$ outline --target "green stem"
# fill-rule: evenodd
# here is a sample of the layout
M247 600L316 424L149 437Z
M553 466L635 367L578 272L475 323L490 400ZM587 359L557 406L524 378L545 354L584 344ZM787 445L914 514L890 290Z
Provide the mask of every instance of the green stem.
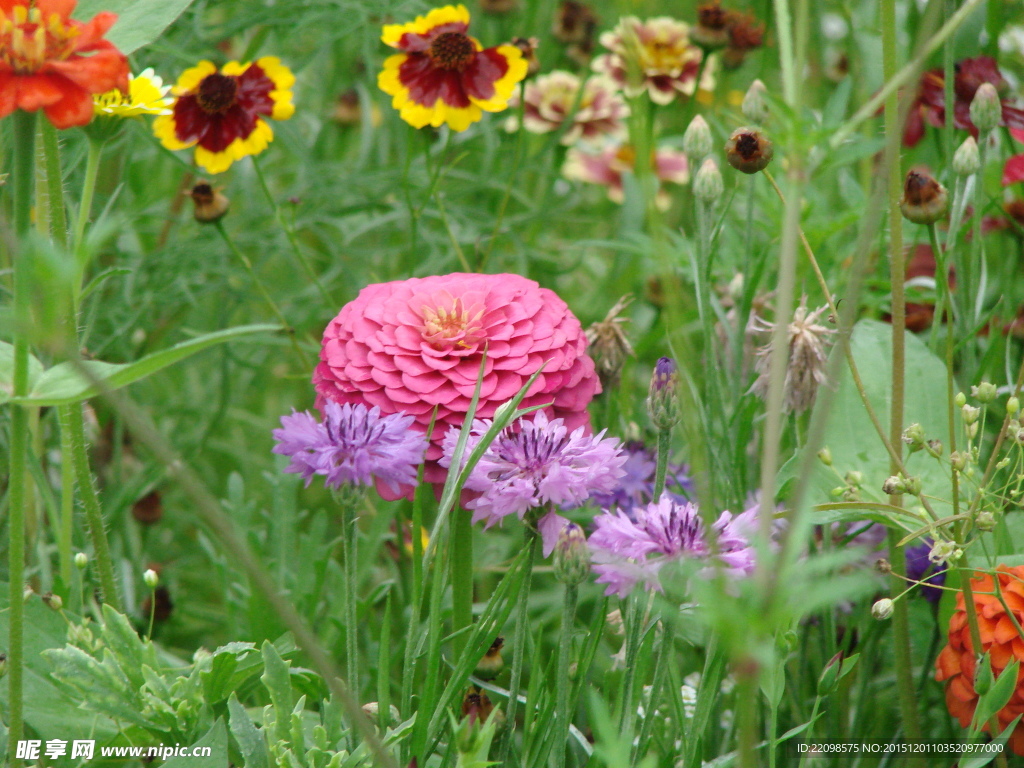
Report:
M71 459L74 465L76 484L81 494L90 538L93 545L95 563L99 578L103 600L118 612L122 610L116 587L111 556L101 509L88 459L85 439L84 420L81 403L64 406L60 406L62 423L66 421L69 427L69 437L72 453Z
M450 567L452 590L453 632L456 634L452 641L452 662L457 665L464 651L468 637L468 632L459 632L472 625L473 582L473 548L471 511L460 509L456 510L452 517L452 545Z
M70 427L65 406L58 409L60 440L62 461L60 466L61 476L61 488L60 519L57 532L57 543L60 575L63 582L70 588L72 576L73 561L74 495L75 480L74 463L70 458L73 454Z
M516 716L525 655L525 646L528 623L528 607L532 581L532 571L540 539L536 532L527 527L526 534L528 540L526 544L530 551L527 560L528 571L518 596L516 611L516 621L514 630L513 651L507 707L507 725L499 764L508 766L515 764L508 761L514 738Z
M104 142L89 138L84 181L79 208L74 230L73 245L76 255L80 255L83 244L86 227L90 217Z
M633 729L637 713L637 705L634 695L639 648L643 634L642 629L645 619L644 611L640 608L639 597L630 594L626 608L622 613L625 632L624 675L622 689L622 709L620 713L620 723L619 732L632 740Z
M654 482L652 499L655 501L659 500L664 490L667 470L667 465L670 451L671 435L671 429L661 429L658 433L657 451L656 470Z
M29 438L28 412L25 408L14 406L11 413L11 427L8 492L9 639L7 653L9 703L8 708L8 749L11 762L15 759L17 742L23 737L23 697L25 522L25 511ZM28 393L29 353L27 333L30 324L31 304L29 289L29 256L25 246L30 227L34 176L35 114L16 110L12 117L14 124L14 163L13 168L14 230L19 246L13 257L14 348L13 395L17 396Z
M357 564L357 553L358 521L357 506L359 495L343 493L341 500L344 549L344 560L343 564L346 595L345 603L346 625L345 631L346 643L346 683L350 692L358 699L359 691L358 631Z
M269 203L273 209L276 221L285 233L294 254L307 275L315 285L326 307L334 307L335 303L321 283L319 277L300 247L291 223L286 221L282 214L281 209L271 192L257 157L252 157L253 163L258 180Z
M675 622L672 616L663 616L661 621L662 627L662 636L654 666L650 697L647 708L647 715L643 721L633 757L634 764L643 756L649 752L647 748L655 722L654 712L657 706L658 698L667 678L671 661L675 632Z
M578 595L578 584L566 584L564 590L562 616L559 645L559 661L557 673L557 684L556 699L557 703L555 735L554 734L555 768L564 768L569 741L568 737L570 724L572 719L570 709L570 694L572 686L569 679L569 671L572 641Z
M890 475L900 472L902 452L905 382L905 342L906 312L904 291L905 275L905 256L903 248L902 217L898 202L902 194L902 177L900 165L900 153L902 134L897 91L893 91L884 102L884 120L886 140L885 161L887 172L887 200L890 235L889 240L892 307L892 370L889 442L896 455L890 458ZM901 714L906 735L910 739L920 739L921 735L911 665L908 609L906 600L896 599L893 620L894 659ZM881 9L883 76L888 82L897 74L897 37L896 0L882 0ZM891 584L894 597L904 590L905 563L902 548L897 546L901 536L890 529L889 539L893 576ZM895 506L902 506L902 496L892 495L889 502Z

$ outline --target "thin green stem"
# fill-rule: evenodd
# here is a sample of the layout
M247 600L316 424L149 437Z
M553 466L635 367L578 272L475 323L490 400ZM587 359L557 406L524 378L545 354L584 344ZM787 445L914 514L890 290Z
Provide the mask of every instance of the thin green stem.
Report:
M669 669L672 664L672 655L675 633L675 622L672 616L663 616L661 620L662 635L654 665L650 696L647 706L647 715L643 720L633 756L634 764L640 758L648 753L647 749L656 719L653 714L657 707L659 695L668 677Z
M85 172L78 214L75 225L72 244L76 255L80 254L83 244L86 227L90 217L104 142L90 138L88 142L88 147Z
M345 601L346 623L345 633L346 641L346 682L350 692L358 698L359 691L358 624L357 568L358 546L358 518L357 507L359 494L342 492L341 499L344 548L344 572L346 596Z
M70 458L73 454L70 426L66 406L58 409L60 440L62 461L60 466L61 478L60 518L57 533L57 543L60 575L63 582L70 588L73 570L73 564L74 494L75 480L74 463Z
M562 611L562 619L559 638L559 659L556 686L556 724L554 736L555 768L564 768L569 741L568 737L571 720L570 703L572 685L569 679L569 671L573 633L578 595L578 584L565 584Z
M27 484L27 459L29 444L29 416L26 408L14 406L11 413L8 495L9 638L7 651L8 685L8 749L10 761L14 762L16 745L23 735L24 598L25 534L25 512ZM14 231L18 241L14 255L13 280L14 325L13 330L14 364L12 390L14 397L28 393L29 353L27 333L30 324L31 308L29 279L30 267L26 239L30 229L33 197L36 114L17 110L12 117L14 124L14 163L13 167Z
M84 420L81 403L62 406L61 422L66 421L70 429L71 459L74 465L76 485L80 492L86 517L87 526L94 551L94 557L104 601L117 611L122 611L116 587L112 562L103 516L89 463L85 439Z
M270 189L265 177L260 163L257 157L252 157L253 163L258 180L265 195L274 212L275 218L278 224L285 233L294 254L303 269L316 287L326 307L333 307L335 303L322 284L320 278L303 252L298 242L291 222L286 221L279 206Z
M646 619L637 596L631 594L627 599L626 609L622 613L625 632L624 645L624 673L622 690L619 732L626 735L631 739L637 714L637 707L635 696L637 663L641 640L643 636L643 625Z
M528 624L528 607L533 575L532 570L540 540L538 534L526 526L527 546L530 550L527 561L528 572L524 579L523 585L519 593L516 608L516 621L514 630L513 653L510 676L509 695L506 711L508 723L502 746L500 765L511 766L515 764L508 761L512 749L516 727L515 722L519 701L519 693L525 656L525 647Z
M451 553L450 568L452 588L452 610L453 632L457 634L452 640L452 662L457 665L463 653L468 637L466 632L459 632L472 625L473 582L473 553L472 520L471 512L460 508L455 511L451 518L453 527L451 541Z
M656 502L660 498L665 486L667 467L670 452L671 436L671 429L660 429L658 433L657 451L656 470L653 489L652 499Z
M156 591L155 588L150 591L150 607L148 628L146 638L150 640L152 639L153 631L155 620L156 596Z

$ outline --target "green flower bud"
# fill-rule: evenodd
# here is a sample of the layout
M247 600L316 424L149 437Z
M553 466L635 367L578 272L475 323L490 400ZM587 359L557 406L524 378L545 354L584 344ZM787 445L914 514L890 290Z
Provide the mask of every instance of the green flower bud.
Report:
M817 455L820 461L826 466L832 466L833 460L831 452L828 447L823 447L818 453Z
M693 191L696 198L705 203L712 203L718 200L724 194L724 182L715 160L708 156L703 162L695 175L693 183Z
M85 569L88 565L89 559L86 553L82 552L78 552L74 557L74 563L79 570Z
M1020 410L1020 406L1019 399L1015 396L1011 396L1008 400L1006 406L1007 413L1011 415L1011 416L1015 414Z
M575 586L583 582L589 576L591 563L590 554L585 534L577 524L571 522L563 528L558 537L553 554L553 569L556 579L569 586Z
M979 149L977 143L973 137L969 136L960 146L956 151L953 158L952 165L955 172L961 176L969 176L979 171L981 166Z
M913 423L906 428L902 435L902 441L909 446L910 452L913 453L923 449L925 445L925 434L922 426L918 423Z
M749 87L743 99L741 106L741 110L746 120L754 124L760 124L764 123L768 116L768 108L765 99L765 95L767 91L766 87L760 79L755 79Z
M962 416L964 423L970 425L975 423L980 415L980 408L968 405L964 405L961 410Z
M970 105L970 113L971 121L982 134L989 132L1000 125L1002 121L1002 107L998 93L994 85L990 83L982 83L978 88Z
M46 605L55 611L61 611L63 607L63 600L59 595L51 593L45 593L41 598Z
M871 610L872 617L878 620L885 620L891 617L894 611L894 600L887 598L883 598L874 603Z
M654 426L659 430L669 430L679 421L679 397L678 393L679 379L676 363L672 358L662 357L658 361L651 379L647 404L648 413Z
M950 462L953 469L958 472L963 472L968 463L968 457L964 452L956 451L951 453L950 458Z
M858 487L862 485L864 480L862 471L852 470L845 475L844 479L849 486Z
M916 496L920 496L922 489L922 483L919 477L915 476L908 478L904 481L906 493Z
M943 443L939 440L938 439L927 441L925 448L930 455L936 458L941 457L943 450Z
M992 531L996 525L996 518L995 513L991 510L982 510L977 513L975 520L975 524L980 531Z
M702 116L696 115L690 123L683 135L683 150L693 164L706 157L711 153L713 146L713 140L709 126Z
M842 667L844 653L841 651L832 657L825 667L819 679L817 687L817 693L819 697L825 697L834 691L839 679L839 673Z
M982 403L989 403L996 399L998 393L995 385L990 382L981 382L979 385L971 387L971 395Z
M156 571L152 569L147 569L143 575L143 580L147 587L152 590L156 588L159 582L159 577Z
M903 478L898 475L894 476L891 476L884 481L882 488L882 492L886 495L900 495L906 492L906 487Z

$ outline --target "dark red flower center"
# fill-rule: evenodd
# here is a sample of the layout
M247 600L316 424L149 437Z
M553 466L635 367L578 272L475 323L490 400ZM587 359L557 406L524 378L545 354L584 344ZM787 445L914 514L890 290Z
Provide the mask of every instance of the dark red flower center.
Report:
M198 105L203 111L209 114L219 114L224 112L235 103L238 90L238 83L236 77L215 73L205 77L200 83L196 97Z
M457 32L447 32L440 35L431 42L428 53L435 66L443 69L461 71L472 61L475 51L472 41L464 34Z
M736 149L744 159L750 159L758 152L758 144L757 137L751 133L744 133L737 138L736 145Z

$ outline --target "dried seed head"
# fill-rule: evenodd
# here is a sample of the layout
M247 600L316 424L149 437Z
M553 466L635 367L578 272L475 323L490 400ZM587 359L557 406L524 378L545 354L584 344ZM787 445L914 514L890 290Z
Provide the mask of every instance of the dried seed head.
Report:
M883 574L887 574L891 573L892 569L891 563L887 559L883 558L879 558L875 563L875 568L878 572Z
M697 199L709 204L718 200L724 194L724 182L717 164L713 158L707 157L701 165L694 178L693 187L694 194Z
M956 151L952 163L953 168L956 173L961 176L969 176L979 171L981 166L979 149L976 141L972 136L968 136Z
M906 176L903 196L899 204L903 216L913 222L921 224L932 224L944 217L948 209L948 192L925 168L910 169Z
M535 51L539 45L539 41L537 37L514 37L511 41L512 45L519 49L528 66L527 72L527 76L535 75L540 69L540 63Z
M594 12L587 4L573 0L563 0L556 13L552 31L554 37L563 44L590 45L598 24L598 20Z
M773 146L770 140L757 128L749 127L743 127L734 131L725 146L726 157L731 166L745 173L752 174L762 170L769 164L773 157Z
M767 91L766 87L760 79L755 79L748 88L741 105L741 110L745 118L753 124L760 124L766 121L768 116L768 108L765 99L765 95Z
M742 65L748 53L763 44L765 26L752 15L735 12L731 14L728 32L729 36L728 45L722 53L722 64L727 69L734 69Z
M690 29L690 37L692 41L706 50L713 50L724 47L729 41L729 28L732 14L724 8L715 0L697 7L697 24Z
M190 195L194 204L194 218L201 223L214 223L223 217L228 211L231 201L218 190L214 188L207 182L201 181L192 188Z
M504 661L501 654L501 651L504 645L504 637L498 636L477 664L473 674L482 680L489 681L495 679L504 667Z
M509 13L517 9L518 5L518 0L480 0L480 8L485 13L496 15L501 15Z
M808 312L806 305L807 297L804 295L789 324L787 338L789 355L786 368L784 406L785 410L798 413L808 410L813 405L818 387L826 381L826 356L825 349L829 338L837 330L818 324L820 317L827 309L827 305ZM772 347L770 342L757 351L758 358L755 367L758 377L750 389L762 399L767 400L769 384L769 372ZM758 332L773 332L775 325L756 317L751 324L751 330Z
M358 91L353 87L338 95L332 115L333 120L341 125L360 125L362 116L361 104Z
M608 390L618 386L623 366L627 357L635 355L634 351L622 328L629 318L619 316L633 301L633 296L626 294L610 310L603 321L593 323L586 331L589 353L594 360L597 373L604 389Z
M710 129L705 119L699 114L692 119L683 136L683 150L688 157L692 166L710 154L712 150L713 141Z
M1002 107L997 88L991 83L985 82L978 87L970 106L970 113L971 121L978 129L980 133L984 134L998 127L1002 121Z

